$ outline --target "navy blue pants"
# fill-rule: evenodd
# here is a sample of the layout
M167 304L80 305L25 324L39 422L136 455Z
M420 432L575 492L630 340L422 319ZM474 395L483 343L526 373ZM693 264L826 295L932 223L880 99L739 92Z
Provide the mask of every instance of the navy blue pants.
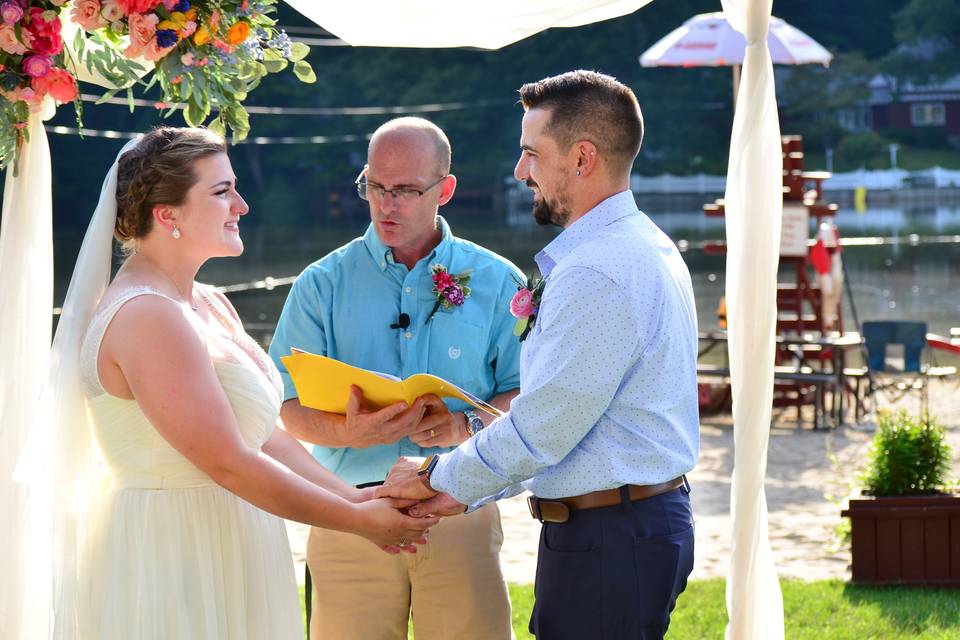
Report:
M572 512L566 523L544 523L541 531L535 589L535 602L528 630L540 640L581 640L662 639L667 630L671 613L693 567L694 549L693 517L688 494L684 487L654 497L610 507Z

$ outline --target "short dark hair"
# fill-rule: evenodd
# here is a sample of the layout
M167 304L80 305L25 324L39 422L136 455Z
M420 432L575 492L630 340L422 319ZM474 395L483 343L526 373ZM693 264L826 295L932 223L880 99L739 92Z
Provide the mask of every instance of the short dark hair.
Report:
M631 89L610 76L592 71L577 70L525 84L519 90L521 103L526 111L535 108L550 110L551 114L545 132L557 142L562 151L566 151L579 140L589 140L596 146L601 156L616 170L628 171L639 152L643 135L643 118L637 98Z

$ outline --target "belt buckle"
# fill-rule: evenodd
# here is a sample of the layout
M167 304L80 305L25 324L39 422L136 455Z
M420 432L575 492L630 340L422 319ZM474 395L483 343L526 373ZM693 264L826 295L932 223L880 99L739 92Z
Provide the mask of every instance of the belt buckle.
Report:
M543 522L540 511L539 502L539 498L531 495L527 497L527 503L529 511L533 519Z

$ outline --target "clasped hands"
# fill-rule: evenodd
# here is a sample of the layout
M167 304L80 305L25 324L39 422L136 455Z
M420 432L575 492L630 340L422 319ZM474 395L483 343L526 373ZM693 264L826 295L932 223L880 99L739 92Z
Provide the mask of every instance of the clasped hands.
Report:
M415 458L401 457L391 469L383 485L376 489L375 496L381 498L389 498L402 501L418 501L405 508L408 515L419 518L435 516L452 516L464 513L467 507L448 494L432 489L427 476L418 474L424 458Z

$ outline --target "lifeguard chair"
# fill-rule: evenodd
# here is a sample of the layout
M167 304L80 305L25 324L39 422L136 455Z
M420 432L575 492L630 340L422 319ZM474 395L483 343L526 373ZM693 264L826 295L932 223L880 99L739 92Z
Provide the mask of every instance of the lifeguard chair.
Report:
M782 280L777 284L777 329L778 343L775 364L774 406L796 406L799 422L804 405L813 405L816 427L826 412L825 398L833 377L823 374L823 365L831 361L833 355L828 347L816 344L818 338L831 331L842 332L842 272L839 268L839 241L833 219L838 210L837 204L823 202L822 183L832 176L829 172L803 170L804 156L801 136L782 136L784 209L781 236L780 271ZM725 213L724 201L719 199L703 206L704 215L722 217ZM704 252L714 255L726 253L726 243L714 242L705 244ZM810 221L815 222L818 238L810 241Z

